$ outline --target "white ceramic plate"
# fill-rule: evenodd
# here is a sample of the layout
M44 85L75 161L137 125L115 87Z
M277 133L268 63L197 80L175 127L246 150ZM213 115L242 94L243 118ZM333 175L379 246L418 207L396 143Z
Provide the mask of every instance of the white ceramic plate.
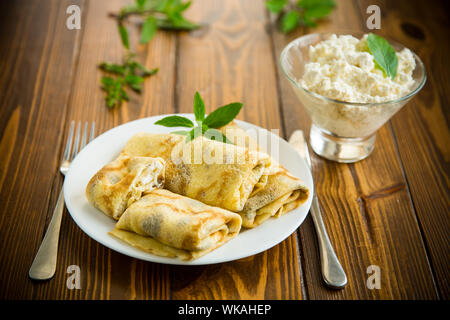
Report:
M304 220L310 208L312 196L300 207L277 219L272 218L256 228L242 231L238 236L219 248L194 261L183 261L178 259L161 257L139 250L107 234L114 228L115 221L90 205L85 197L85 189L91 177L100 169L118 155L128 139L138 132L167 133L176 129L153 125L156 121L168 115L162 115L133 121L116 127L99 136L85 147L74 160L64 182L64 196L67 207L76 224L90 237L107 247L121 253L138 259L160 263L191 265L213 264L235 260L257 254L278 244L294 232ZM302 179L311 191L313 190L313 182L310 170L305 162L299 155L286 141L264 129L242 121L236 121L243 128L256 130L263 136L269 137L280 143L280 157L279 162L293 174ZM193 120L193 114L181 114Z

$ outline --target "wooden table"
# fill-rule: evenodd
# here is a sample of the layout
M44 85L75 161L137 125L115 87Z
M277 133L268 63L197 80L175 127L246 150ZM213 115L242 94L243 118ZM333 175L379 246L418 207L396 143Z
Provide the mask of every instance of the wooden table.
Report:
M131 94L131 100L118 109L108 110L99 83L100 73L96 67L102 61L120 61L123 53L115 22L107 14L119 10L127 1L47 0L2 1L0 25L0 298L5 299L445 299L450 298L449 269L449 161L450 157L449 108L449 42L448 3L436 1L339 1L337 9L315 29L300 29L286 37L277 30L262 0L194 0L187 16L209 27L190 33L159 32L148 46L138 46L138 31L132 28L132 46L137 48L138 59L150 67L160 67L159 73L145 82L142 95ZM79 229L66 211L63 217L56 276L50 281L34 282L28 278L27 273L48 225L64 177L57 171L70 120L95 120L99 133L131 120L164 113L191 112L194 92L198 90L205 99L208 110L232 101L242 101L245 105L239 118L269 129L280 128L280 134L287 139L295 129L309 130L310 120L281 73L278 58L282 49L290 40L309 32L345 29L366 31L366 7L371 4L379 5L382 13L381 34L390 36L415 51L423 60L427 68L428 80L425 88L378 132L375 150L369 158L354 164L337 164L312 155L313 173L329 236L348 275L349 283L345 289L336 291L325 288L321 280L316 236L310 216L287 240L269 250L251 257L228 263L198 267L164 265L136 260L110 250L91 239ZM66 8L73 3L79 5L82 12L81 30L68 30ZM81 272L81 289L69 290L66 285L69 265L79 265ZM381 289L367 289L368 267L372 265L380 266Z

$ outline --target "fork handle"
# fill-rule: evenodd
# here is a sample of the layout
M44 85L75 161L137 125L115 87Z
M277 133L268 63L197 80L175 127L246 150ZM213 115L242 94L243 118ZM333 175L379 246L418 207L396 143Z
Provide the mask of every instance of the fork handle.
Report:
M63 189L61 189L53 215L43 240L29 271L29 277L36 280L46 280L51 278L55 273L56 268L58 244L62 215L64 207Z
M312 216L318 238L319 248L321 260L322 277L327 286L337 289L345 287L347 283L347 277L336 255L329 238L321 215L321 212L318 200L315 194L314 194L310 211Z

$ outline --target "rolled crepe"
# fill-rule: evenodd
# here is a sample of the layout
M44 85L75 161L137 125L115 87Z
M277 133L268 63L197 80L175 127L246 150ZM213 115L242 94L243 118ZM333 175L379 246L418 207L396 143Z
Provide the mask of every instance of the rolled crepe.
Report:
M86 188L86 195L89 202L95 207L107 215L112 217L118 220L127 207L139 199L144 193L152 191L153 189L162 187L164 182L164 173L165 165L164 160L160 158L142 157L134 157L122 154L116 159L105 166L94 175L89 182Z
M156 189L131 205L123 214L110 234L137 248L160 256L177 257L183 260L195 259L217 248L236 236L239 232L241 227L241 217L236 213L216 207L209 206L199 201L173 193L164 189Z
M309 190L300 179L291 175L283 166L278 166L277 172L268 176L268 182L262 190L253 196L249 198L240 214L242 218L244 227L249 228L256 227L271 217L279 217L296 208L306 201L309 195Z
M309 194L309 190L301 180L291 174L283 167L271 158L271 165L265 169L265 174L267 177L267 183L259 190L251 195L247 201L243 209L239 212L243 221L242 225L246 228L252 228L257 226L272 217L278 217L298 207L308 199ZM236 144L245 146L251 150L260 150L260 148L254 139L253 139L241 128L236 123L232 123L220 129L227 137L230 140Z
M264 170L270 165L270 157L265 153L207 139L201 136L187 143L185 136L173 134L162 134L140 133L129 139L122 153L134 156L161 157L166 161L165 184L164 188L178 194L198 200L206 204L237 212L242 210L248 198L252 195L255 188L261 189L268 179L263 177Z

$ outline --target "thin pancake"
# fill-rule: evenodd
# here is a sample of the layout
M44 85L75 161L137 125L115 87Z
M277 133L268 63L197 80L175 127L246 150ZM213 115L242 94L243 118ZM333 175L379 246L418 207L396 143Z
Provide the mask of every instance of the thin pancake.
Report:
M140 249L160 256L177 257L184 260L195 259L217 248L236 236L239 232L241 227L241 218L238 214L220 208L209 206L199 201L182 196L163 189L157 189L146 195L134 203L126 210L117 223L115 228L110 234Z
M89 202L95 207L107 215L112 217L118 220L127 207L140 198L143 193L149 192L156 188L162 187L164 180L164 162L161 158L139 157L134 157L126 155L120 155L117 159L106 165L93 176L86 187L86 195Z
M201 201L206 204L216 206L233 211L241 211L244 207L245 203L252 193L256 185L259 189L268 181L262 177L264 171L270 164L270 157L264 153L233 145L210 140L200 136L186 144L184 136L172 134L159 134L141 133L132 137L127 143L122 152L129 155L138 156L162 157L166 162L165 189Z
M243 220L243 226L247 228L252 228L262 223L271 217L278 217L296 208L306 201L309 195L309 190L300 179L293 176L284 168L279 166L278 171L268 177L268 183L259 193L249 198L243 209L240 213Z
M262 223L271 217L278 217L298 207L308 199L309 191L305 184L299 179L291 174L283 167L271 158L271 165L265 169L264 175L267 176L267 184L249 197L243 209L240 213L243 220L243 227L252 228ZM241 128L233 122L228 125L220 129L231 141L239 145L243 145L251 150L255 150L260 151L260 148L254 139L253 139Z

